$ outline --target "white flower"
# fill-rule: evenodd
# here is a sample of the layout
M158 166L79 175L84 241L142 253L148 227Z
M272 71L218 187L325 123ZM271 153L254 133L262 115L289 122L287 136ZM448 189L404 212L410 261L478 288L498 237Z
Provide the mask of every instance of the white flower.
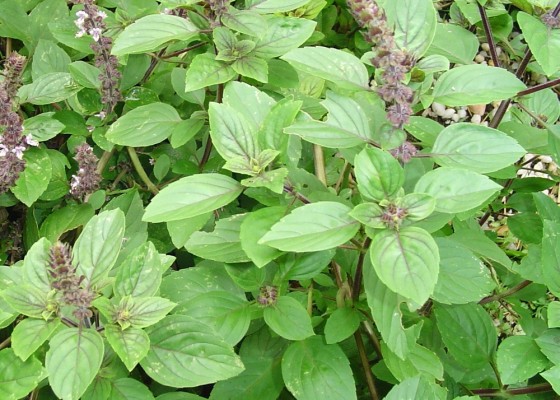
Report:
M29 145L29 146L33 146L35 147L39 146L39 142L34 139L33 138L31 134L28 134L25 138L25 143Z
M107 16L107 14L103 11L98 11L97 14L97 16L101 18L103 21Z
M75 15L76 15L77 18L78 16L78 20L85 20L88 16L88 15L85 11L81 10L79 11L77 11Z
M83 29L79 30L75 35L76 39L77 38L83 37L86 33L87 32Z
M23 158L24 151L26 150L26 147L19 145L21 146L16 146L12 151L16 156L18 159L22 160Z
M8 152L8 148L3 144L0 144L0 157L5 157Z
M97 117L103 120L106 116L106 112L104 111L102 111L96 114L93 115Z
M92 28L89 32L92 36L94 40L94 41L98 42L100 39L102 31L100 28Z
M71 191L76 189L80 184L80 177L76 175L72 175L71 182Z

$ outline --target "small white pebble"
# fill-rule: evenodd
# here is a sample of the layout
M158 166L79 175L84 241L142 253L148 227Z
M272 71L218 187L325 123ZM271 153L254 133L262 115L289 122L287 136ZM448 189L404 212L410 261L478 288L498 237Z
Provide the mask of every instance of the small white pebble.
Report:
M488 65L487 61L483 61L479 64L484 65Z
M484 121L479 124L482 126L488 127L488 121Z
M502 49L500 47L496 47L496 52L497 56L500 56L502 52Z
M462 119L466 117L467 115L467 113L465 109L460 109L457 113L458 117Z
M477 114L474 114L471 118L471 122L475 124L480 124L481 122L481 115Z
M452 108L448 108L450 109L446 109L441 117L445 119L450 119L456 114L456 110Z
M546 83L548 81L546 76L543 75L542 77L541 75L537 81L537 83L542 84Z
M444 114L446 110L445 106L439 103L434 102L431 107L434 112L438 115L441 116Z
M484 56L480 55L482 54L477 54L475 57L475 62L480 63L481 63L486 60L485 59Z
M546 156L542 155L544 156L540 156L540 160L544 163L549 164L553 162L552 158L550 156Z
M482 51L477 54L481 55L486 58L487 56L488 58L488 53L486 51Z
M459 114L454 114L451 118L454 122L458 122L460 118Z
M489 51L490 47L488 43L482 43L481 46L482 49L487 52Z

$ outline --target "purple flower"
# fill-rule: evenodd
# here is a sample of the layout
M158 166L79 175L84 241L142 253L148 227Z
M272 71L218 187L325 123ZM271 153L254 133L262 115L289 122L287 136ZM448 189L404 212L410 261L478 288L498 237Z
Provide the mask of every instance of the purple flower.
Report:
M76 148L76 154L74 158L78 164L78 169L77 174L74 174L71 179L70 192L72 196L78 199L84 200L86 196L92 193L99 188L101 177L97 171L97 165L98 159L93 152L93 150L86 142Z

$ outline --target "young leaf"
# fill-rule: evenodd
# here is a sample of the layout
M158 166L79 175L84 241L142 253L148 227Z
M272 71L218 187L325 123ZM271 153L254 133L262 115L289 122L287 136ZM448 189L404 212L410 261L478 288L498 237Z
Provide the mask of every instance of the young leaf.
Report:
M439 255L437 245L431 235L421 228L413 227L407 227L397 231L385 230L375 235L372 241L370 255L372 263L379 278L393 291L404 297L412 300L418 304L423 304L432 295L438 278L439 266Z
M124 115L112 124L106 134L106 138L113 143L120 145L135 147L147 146L157 144L168 138L179 125L182 121L174 106L157 102L135 108Z
M120 326L116 325L107 324L104 331L106 339L123 362L129 371L132 371L137 364L147 355L150 345L150 341L148 335L141 329L130 327L123 331Z
M218 84L227 82L235 78L236 74L235 70L228 64L222 61L216 60L213 54L206 53L197 55L193 60L186 73L186 83L185 92L191 92L195 90Z
M527 152L512 138L498 130L479 125L464 123L457 123L447 127L439 134L432 149L436 163L442 166L464 168L475 172L486 173L497 171L514 163Z
M159 255L152 242L147 242L132 251L124 261L118 266L114 286L115 295L122 297L129 295L133 297L154 296L157 292L161 282L161 264Z
M85 277L84 285L91 287L107 278L109 272L116 262L122 243L123 236L125 228L125 218L123 212L119 210L113 210L111 211L105 211L94 217L87 223L75 244L73 250L73 259L76 266L77 264L77 273Z
M456 67L445 73L436 81L434 88L434 101L449 106L462 106L476 104L486 104L494 101L507 99L514 96L526 87L515 75L505 69L478 64Z
M12 340L11 347L16 355L22 360L25 361L61 326L61 322L58 320L52 320L46 321L43 319L37 319L27 318L18 323L15 327L11 336Z
M13 350L9 348L5 348L0 353L0 398L7 400L14 400L24 398L30 392L37 387L40 382L44 379L46 375L40 361L33 357L25 361L20 360L15 354Z
M497 352L497 367L504 384L512 384L525 381L545 369L550 363L540 350L534 339L528 336L511 336L502 341L499 346Z
M365 65L355 56L346 52L337 49L317 46L318 47L307 47L295 49L280 57L300 71L335 83L341 87L354 90L359 89L369 89L369 76Z
M158 297L139 297L137 298L131 298L132 305L128 310L129 315L128 317L128 321L132 327L141 329L155 324L165 317L176 305L176 304L164 298Z
M263 314L265 323L276 333L283 338L290 340L302 340L314 335L310 316L300 302L293 298L288 296L280 296L275 304L265 308Z
M268 233L264 235L258 243L267 245L284 251L303 252L326 250L343 244L352 239L359 229L359 223L349 216L350 208L343 204L335 202L318 202L297 208L274 225Z
M282 375L287 388L299 400L313 400L317 399L328 400L357 400L354 377L347 357L337 344L324 344L322 336L315 336L302 341L293 343L286 351L282 359Z
M421 177L415 187L414 191L418 193L425 193L430 195L436 199L436 204L435 211L452 214L470 210L483 204L487 201L489 197L503 188L485 176L463 169L446 167L442 167L431 171Z
M231 178L224 175L213 173L208 174L199 174L188 176L170 184L154 197L148 206L142 220L149 222L165 222L178 220L197 216L215 210L228 204L238 197L244 188L238 182Z
M97 374L101 366L104 352L103 338L93 329L65 328L56 334L49 342L49 349L46 354L45 366L49 376L49 383L54 393L63 400L76 400L80 398Z
M367 147L358 154L355 159L356 175L359 190L364 198L379 201L392 198L402 186L404 182L404 171L397 160L387 152L376 148Z
M260 58L256 57L249 56L245 56L234 61L231 65L235 72L241 75L264 83L268 83L268 65L266 61Z
M485 366L492 358L495 351L498 339L496 329L491 318L481 306L476 304L471 303L464 305L445 306L439 304L434 308L438 329L440 332L444 343L447 348L449 353L454 357L456 361L468 368L479 368Z
M229 345L224 342L219 335L208 326L186 316L178 315L173 315L167 317L148 331L151 345L147 356L140 362L143 368L150 377L161 384L172 387L195 387L230 378L237 375L243 371L244 367L240 359Z
M47 271L47 267L49 258L49 252L52 244L47 238L42 238L33 244L33 246L28 251L25 257L22 270L25 282L46 293L51 290L50 282L50 278Z
M352 308L345 307L336 309L330 316L326 323L324 332L325 336L325 343L330 344L341 342L350 336L359 328L360 322L360 316L358 311Z
M126 28L116 39L111 50L113 55L122 56L128 54L134 54L155 51L162 45L173 40L188 40L197 34L197 29L190 20L176 16L164 14L156 14L154 15L148 15L137 20Z

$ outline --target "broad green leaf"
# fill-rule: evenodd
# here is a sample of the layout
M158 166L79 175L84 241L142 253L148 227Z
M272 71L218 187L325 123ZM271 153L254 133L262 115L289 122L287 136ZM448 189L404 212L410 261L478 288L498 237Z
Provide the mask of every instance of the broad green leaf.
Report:
M111 382L111 386L110 400L154 400L154 396L148 387L138 380L131 378L121 378Z
M122 263L118 266L114 286L114 291L115 295L122 297L129 295L134 297L151 296L156 294L161 283L161 264L159 255L152 242L147 242L135 249L134 249Z
M41 290L36 287L29 284L19 284L21 285L11 286L0 293L9 306L19 313L34 318L43 318L43 314L48 308L47 292Z
M338 343L346 339L354 333L359 328L360 322L360 315L358 311L352 308L345 307L336 309L330 316L325 325L324 333L325 335L325 342L328 344Z
M38 43L32 60L32 78L35 80L41 76L49 73L60 72L68 72L68 66L72 61L65 51L56 45L53 41L40 39Z
M463 169L446 167L442 167L431 171L420 178L415 187L414 191L418 193L425 193L430 195L436 199L436 206L435 210L439 212L452 214L467 211L482 205L494 194L503 188L485 176L474 172Z
M317 399L328 400L357 400L355 381L347 357L337 344L325 344L321 336L315 336L302 341L293 343L286 351L282 359L282 375L287 388L297 400L313 400Z
M123 331L120 326L107 324L104 331L107 341L123 362L129 371L132 371L137 364L147 355L150 345L150 341L148 335L142 329L130 327Z
M98 68L84 61L76 61L69 64L68 67L70 73L75 82L82 86L86 88L95 89L99 89L101 85L101 80L100 82L99 76L102 72Z
M11 337L12 338L11 347L16 355L24 361L25 361L61 326L61 322L58 320L45 321L44 319L37 319L27 318L18 323L13 330Z
M35 242L25 256L22 270L24 279L26 283L33 286L43 292L46 293L51 290L50 279L47 269L49 258L49 254L52 244L47 238L42 238Z
M46 374L41 362L35 358L31 358L26 361L22 361L17 357L12 349L7 348L0 351L0 398L7 400L15 400L23 398L30 392L37 387L40 382L45 378Z
M350 89L360 89L364 90L369 88L369 75L365 66L357 57L349 53L337 49L317 46L318 47L307 47L294 49L281 57L299 71L336 83L339 87Z
M495 326L491 318L485 310L480 305L469 303L471 304L447 306L438 304L434 309L438 328L440 332L444 343L450 355L459 363L468 368L479 368L483 367L491 360L495 352L498 338Z
M475 172L484 173L493 172L504 168L514 163L527 152L517 143L517 141L500 131L480 125L465 123L456 123L445 128L438 136L431 152L436 163L442 166L464 168Z
M266 61L260 58L251 56L245 56L234 61L231 65L235 72L239 74L248 78L254 79L260 82L264 83L268 83L268 65Z
M538 345L541 351L552 363L556 364L560 364L560 347L557 345L560 341L560 329L546 329L540 336L535 339L536 344Z
M445 57L437 54L434 54L423 58L416 64L415 68L421 70L425 74L429 74L439 72L444 72L450 69L450 64L449 60Z
M96 376L101 366L104 352L103 338L94 329L66 328L56 334L49 342L50 347L46 354L45 366L49 375L49 383L54 393L63 400L78 400Z
M203 228L211 217L211 213L206 213L194 217L173 221L167 222L167 229L173 243L176 248L180 248L184 246L193 233Z
M247 332L251 319L251 314L247 301L232 293L224 291L214 291L201 294L182 303L173 313L188 316L213 328L223 339L227 343L234 346L241 341Z
M394 35L395 41L398 47L412 54L417 58L421 57L429 47L433 39L436 32L437 15L432 0L394 0L386 3L385 10L389 23L394 24Z
M406 379L399 384L393 387L384 399L387 400L422 399L439 400L447 400L447 390L444 388L436 384L433 380L429 380L425 377L421 376L417 376Z
M52 176L52 164L47 152L43 149L31 148L25 151L24 156L26 163L25 169L19 176L15 184L11 189L12 193L23 203L29 207L38 200L38 199L47 189Z
M60 102L69 98L80 91L82 87L76 84L69 73L61 72L53 72L41 76L36 79L30 84L22 86L17 94L21 99L22 103L26 102L37 105L43 105Z
M317 252L305 253L289 253L277 260L279 267L279 276L284 280L300 280L311 279L320 274L329 264L335 255L336 251L335 249L331 249Z
M75 244L73 250L73 257L74 263L77 267L77 274L85 276L84 284L90 287L94 287L97 283L101 283L107 277L109 272L117 260L118 255L121 248L123 236L125 229L125 217L122 211L118 210L105 211L94 217L87 223Z
M237 10L231 7L226 13L222 14L221 19L222 24L231 29L247 35L258 37L266 32L267 28L267 24L265 18L255 11L247 10Z
M276 102L270 95L256 87L243 82L232 81L225 85L223 96L223 103L227 105L242 115L246 120L253 131L256 131L263 123Z
M237 375L243 371L244 367L240 359L234 352L231 346L227 344L208 326L186 316L178 315L173 315L166 318L148 331L151 343L149 353L141 362L142 367L151 378L163 385L173 387L194 387L211 383L230 378Z
M227 176L215 173L199 174L188 176L170 184L154 197L148 206L142 220L149 222L163 222L174 221L186 218L194 217L215 210L228 204L238 197L244 188L238 182Z
M276 223L262 238L258 243L267 245L284 251L307 252L325 250L339 246L352 239L359 229L359 223L349 216L350 208L340 203L324 201L305 205L296 209Z
M380 149L369 147L365 147L355 158L354 162L356 170L356 177L360 194L365 198L377 201L381 201L392 197L397 193L404 183L404 171L397 160L389 153Z
M446 304L464 304L472 302L477 302L486 296L490 294L495 287L495 283L490 274L490 272L483 262L478 258L468 249L453 240L445 238L436 238L440 256L440 270L437 283L433 295L434 300Z
M436 81L434 88L434 101L449 106L461 106L475 104L486 104L494 101L507 99L513 97L520 91L525 89L526 87L515 75L505 69L478 64L456 67L445 73Z
M168 392L157 397L156 400L205 400L205 398L199 396L191 393L180 391L176 391L178 392Z
M560 393L560 366L558 365L555 366L540 374L543 378L549 382L556 393Z
M311 1L309 0L249 0L247 6L248 9L257 11L257 12L266 14L279 13L294 10L305 5Z
M189 92L210 86L227 82L235 78L237 74L233 68L225 62L216 60L213 54L206 53L197 55L193 60L186 73L186 83L185 92Z
M148 15L137 20L126 28L116 39L111 50L113 55L122 56L128 54L132 54L148 52L156 50L162 45L174 40L187 40L193 37L197 34L197 28L190 20L176 16L164 14L156 14L154 15Z
M370 255L372 263L379 278L393 291L404 297L412 300L418 304L423 304L433 293L438 277L440 259L437 245L431 235L421 228L413 227L407 227L397 231L385 230L374 236L372 241Z
M267 59L281 56L293 49L295 49L302 45L313 33L317 23L308 19L271 15L265 17L268 28L265 32L260 35L252 54L254 56Z
M168 104L157 102L135 108L124 115L112 124L106 134L106 138L113 143L120 145L135 147L148 146L157 144L168 138L179 125L182 121L175 108Z
M230 106L225 104L220 104L212 102L209 107L209 114L210 132L213 144L220 155L227 161L236 157L240 157L248 161L256 158L259 152L254 130L250 123L244 115Z
M240 235L241 247L246 254L257 267L261 268L282 254L282 252L272 247L257 243L271 228L275 224L285 215L287 211L285 207L268 207L249 213L241 224Z
M447 23L437 23L436 31L433 42L427 50L426 55L441 55L446 57L451 63L470 64L477 54L479 47L479 41L475 34L458 25Z
M267 276L268 269L259 268L252 263L247 263L241 264L226 264L226 270L228 274L236 284L238 287L247 292L257 291L264 285L268 275Z
M145 328L155 324L164 318L176 305L176 304L164 298L158 297L140 297L136 298L132 297L129 304L132 303L131 307L127 309L129 314L127 321L135 328Z
M54 112L46 112L24 120L23 124L25 135L32 135L32 138L40 142L48 140L54 137L59 133L63 131L66 126L54 118Z
M313 329L311 323L311 319L307 311L300 302L293 298L288 296L280 296L275 304L265 308L263 314L265 323L278 335L286 339L295 341L304 339L314 335Z
M560 31L556 29L551 29L538 19L524 12L519 12L516 17L524 38L539 65L548 77L552 75L560 70L560 60L558 56L560 49Z
M94 215L94 211L90 204L73 204L71 203L52 212L43 222L39 231L40 235L52 242L57 241L64 233L75 229L87 223Z
M401 359L392 352L383 341L381 345L383 358L388 368L396 379L401 382L406 379L421 375L431 379L443 380L443 367L442 363L436 354L425 347L417 344L413 347L404 360Z
M251 260L249 258L242 249L240 238L240 232L241 226L246 214L239 214L231 217L222 219L217 222L212 232L205 232L201 231L193 233L185 245L185 248L191 253L202 258L220 262L233 263L246 262Z
M497 367L504 384L512 384L525 381L545 369L550 363L540 350L534 339L528 336L510 336L503 340L500 344L497 351Z
M560 222L555 220L553 221L546 219L543 222L542 256L543 276L550 291L555 294L560 294L560 276L559 272L560 268Z

